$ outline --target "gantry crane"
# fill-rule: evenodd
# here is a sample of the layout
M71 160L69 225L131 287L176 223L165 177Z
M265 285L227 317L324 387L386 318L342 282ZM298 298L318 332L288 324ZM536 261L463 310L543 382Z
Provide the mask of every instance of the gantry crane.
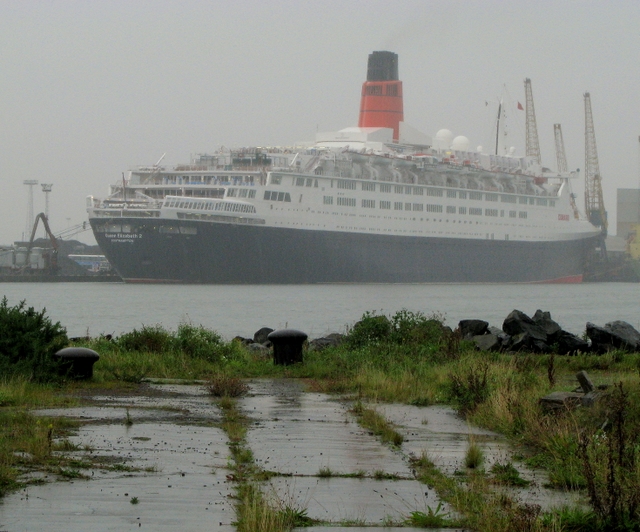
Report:
M604 204L597 151L590 96L590 92L584 93L585 111L585 211L588 218L593 225L601 229L603 237L606 237L608 228L607 215Z

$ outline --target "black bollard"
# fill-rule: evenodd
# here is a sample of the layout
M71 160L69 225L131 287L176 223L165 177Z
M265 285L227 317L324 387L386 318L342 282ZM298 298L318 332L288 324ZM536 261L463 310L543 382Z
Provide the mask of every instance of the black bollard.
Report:
M293 329L284 329L271 332L268 336L268 340L272 342L274 355L274 364L279 365L289 365L303 361L302 350L303 344L307 338L306 333Z
M99 354L91 349L78 347L68 347L58 351L53 355L61 361L61 370L72 378L81 379L90 379L93 375L93 365L99 358Z

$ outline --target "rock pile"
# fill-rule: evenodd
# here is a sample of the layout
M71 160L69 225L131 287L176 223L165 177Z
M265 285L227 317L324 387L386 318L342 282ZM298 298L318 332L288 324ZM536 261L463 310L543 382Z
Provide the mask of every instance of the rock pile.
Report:
M272 342L268 339L268 335L275 330L265 326L254 333L253 338L247 338L238 336L233 339L241 343L251 351L259 353L267 356L271 355ZM319 351L328 347L340 345L346 336L338 333L332 333L323 337L317 338L308 342L307 347L310 351Z
M640 333L625 321L610 322L601 327L587 322L585 339L563 330L561 326L551 318L551 313L539 310L531 317L518 310L513 310L505 319L501 329L490 326L488 322L476 319L463 320L458 323L460 334L463 339L473 341L478 349L484 351L525 351L537 353L557 352L562 355L572 355L590 352L601 354L616 349L628 351L640 351Z

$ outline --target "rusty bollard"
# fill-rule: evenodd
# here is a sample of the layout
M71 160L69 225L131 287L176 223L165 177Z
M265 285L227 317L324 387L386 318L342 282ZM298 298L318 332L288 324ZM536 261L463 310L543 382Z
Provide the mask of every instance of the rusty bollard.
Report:
M306 333L293 329L284 329L271 332L268 336L268 340L272 342L274 355L274 364L279 365L289 365L303 361L302 348L303 344L307 338Z

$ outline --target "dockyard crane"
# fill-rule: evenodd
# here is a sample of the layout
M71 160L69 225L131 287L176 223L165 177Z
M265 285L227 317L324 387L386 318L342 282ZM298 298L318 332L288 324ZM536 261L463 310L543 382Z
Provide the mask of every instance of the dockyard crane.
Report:
M532 91L531 81L528 77L524 80L525 86L526 108L526 155L535 157L539 165L541 165L541 158L537 127Z
M607 215L604 205L595 134L590 96L589 92L584 93L585 115L585 212L590 222L595 226L600 228L602 232L602 236L606 237L608 228Z
M554 134L556 154L557 165L557 169L558 173L568 172L568 168L564 144L562 132L560 124L554 124Z

